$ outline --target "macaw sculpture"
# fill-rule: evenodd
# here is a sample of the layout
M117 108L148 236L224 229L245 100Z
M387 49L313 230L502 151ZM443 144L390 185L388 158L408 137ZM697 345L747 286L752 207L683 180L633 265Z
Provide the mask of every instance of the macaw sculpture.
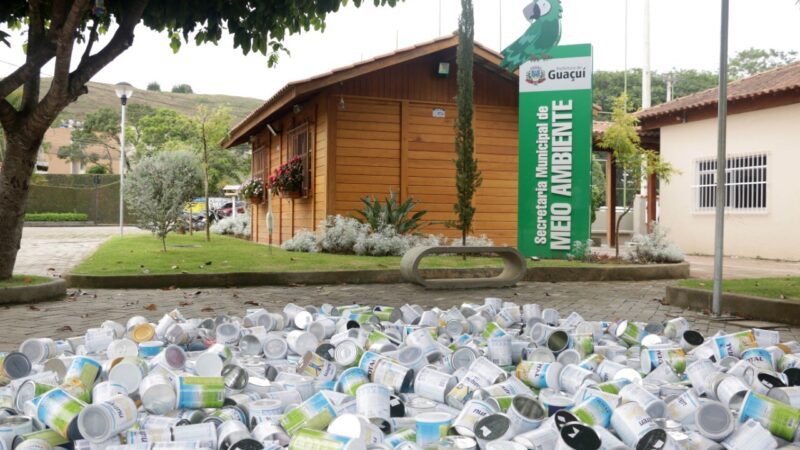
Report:
M562 8L560 0L534 0L531 4L524 8L523 13L525 17L531 24L527 31L517 40L502 51L503 59L501 66L512 72L528 60L549 59L548 51L559 43L561 36L561 22Z

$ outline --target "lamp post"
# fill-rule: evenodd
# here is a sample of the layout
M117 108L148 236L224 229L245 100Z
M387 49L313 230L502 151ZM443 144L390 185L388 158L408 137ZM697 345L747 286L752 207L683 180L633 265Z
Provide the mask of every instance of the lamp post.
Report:
M133 95L134 91L133 86L126 82L122 82L115 85L115 89L116 95L120 98L121 106L121 118L120 149L120 165L119 174L120 178L119 197L119 220L120 236L123 236L124 218L124 183L125 161L125 134L126 110L127 100Z

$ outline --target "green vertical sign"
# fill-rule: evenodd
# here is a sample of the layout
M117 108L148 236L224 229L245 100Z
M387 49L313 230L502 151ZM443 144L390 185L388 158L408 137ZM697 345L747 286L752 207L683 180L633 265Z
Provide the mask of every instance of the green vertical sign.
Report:
M592 46L587 44L554 47L549 52L550 58L521 64L519 71L520 101L518 249L525 255L546 258L565 258L575 241L587 241L591 233L591 158L593 113L592 104Z

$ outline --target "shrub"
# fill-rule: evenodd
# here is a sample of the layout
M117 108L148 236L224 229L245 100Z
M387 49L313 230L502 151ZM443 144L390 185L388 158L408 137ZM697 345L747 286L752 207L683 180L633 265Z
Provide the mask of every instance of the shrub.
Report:
M30 222L73 222L88 221L88 215L84 213L25 213L25 221Z
M88 169L87 173L90 174L109 174L108 170L105 166L99 165L95 165Z
M587 240L585 241L574 241L571 250L567 256L569 260L572 260L586 262L593 262L598 259L598 255L592 252L592 240Z
M363 224L353 218L349 218L339 215L327 217L323 223L322 232L319 241L319 247L321 251L329 253L348 254L354 253L354 248L360 236L368 232L369 226Z
M302 189L304 173L303 162L299 156L295 156L287 162L276 168L269 178L268 184L274 193L283 193L298 192Z
M264 184L262 180L258 178L248 180L241 185L240 190L241 195L247 198L252 199L257 198L262 200L264 195L265 189Z
M368 224L373 232L381 231L385 227L394 227L395 233L403 235L414 233L425 224L419 221L428 212L424 210L411 214L412 210L417 203L411 197L399 204L396 194L391 191L389 197L385 197L385 203L381 203L381 201L374 197L363 197L361 200L365 205L363 209L356 211L362 217L355 217L362 223Z
M250 236L251 231L250 226L250 217L246 214L240 214L235 217L227 217L215 222L211 226L210 231L216 234L237 236L242 237Z
M141 227L151 231L161 240L165 252L166 250L166 236L177 224L181 219L184 204L200 191L202 182L202 171L196 157L188 152L178 151L174 152L162 152L150 157L144 157L131 171L127 177L125 185L125 198L128 205L139 221Z
M374 231L369 233L362 233L359 237L354 247L354 251L357 255L366 256L401 256L412 247L414 246L414 238L406 235L400 234L391 226L385 226L378 231Z
M466 237L466 247L489 247L494 246L494 242L490 239L484 234L477 236L470 235ZM452 239L448 245L452 247L458 247L462 246L462 239Z
M318 250L318 246L317 237L315 233L304 228L294 235L294 237L284 242L281 246L282 249L288 251L293 252L316 253Z
M684 255L680 249L673 243L667 239L667 231L657 223L654 224L652 232L646 235L635 235L631 242L631 249L627 256L630 261L643 264L650 263L676 263L684 261Z

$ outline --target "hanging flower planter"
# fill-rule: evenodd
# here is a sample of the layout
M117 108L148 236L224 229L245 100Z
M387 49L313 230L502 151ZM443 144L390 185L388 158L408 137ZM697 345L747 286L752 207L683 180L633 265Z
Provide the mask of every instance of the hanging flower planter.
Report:
M248 180L241 186L240 191L241 195L248 198L249 202L256 205L260 204L264 202L264 195L265 189L263 181L257 178L255 179Z
M279 197L283 198L294 199L303 197L303 162L301 157L297 156L276 168L269 179L269 188L273 190Z

